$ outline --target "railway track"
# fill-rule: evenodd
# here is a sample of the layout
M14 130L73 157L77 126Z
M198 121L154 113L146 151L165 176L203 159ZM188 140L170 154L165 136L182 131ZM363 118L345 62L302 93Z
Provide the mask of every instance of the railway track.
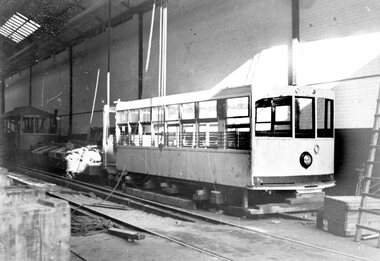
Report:
M117 203L164 216L173 218L189 222L206 222L214 224L221 224L229 226L252 233L264 235L264 236L309 248L313 248L322 251L332 253L339 256L350 258L357 260L372 260L369 259L335 250L293 239L280 236L270 233L264 232L260 230L226 221L221 218L215 218L190 211L144 199L122 193L121 192L100 186L79 181L67 179L61 176L43 171L11 164L7 164L6 167L11 170L18 171L26 175L73 189L88 192L93 192L99 197ZM73 202L68 202L74 206L79 207L85 210L110 219L115 222L131 228L151 234L171 241L176 243L222 260L233 260L203 248L189 244L185 242L143 227L135 226L131 224L125 223L121 220L111 218L86 206ZM60 197L58 196L48 192L51 196Z
M122 203L131 207L137 207L142 210L160 214L161 215L189 222L194 222L194 220L188 217L184 217L183 213L180 209L174 208L180 212L176 214L165 209L160 209L156 206L161 206L164 208L171 208L167 206L147 200L137 198L133 196L129 196L116 191L99 186L65 178L54 174L26 167L22 167L8 163L7 166L10 170L16 170L22 172L22 174L41 179L49 182L58 183L66 182L63 186L72 188L87 192L89 191L94 193L98 196L106 196L106 199L117 203ZM151 234L199 252L221 260L230 261L231 259L218 254L206 249L198 247L177 239L149 229L126 222L118 218L113 217L98 211L92 208L60 196L53 192L45 192L50 196L64 200L77 210L83 210L97 216L105 218L113 222L123 226L135 229L135 230ZM17 182L23 182L18 179ZM8 176L12 178L12 174ZM203 219L207 219L205 216Z

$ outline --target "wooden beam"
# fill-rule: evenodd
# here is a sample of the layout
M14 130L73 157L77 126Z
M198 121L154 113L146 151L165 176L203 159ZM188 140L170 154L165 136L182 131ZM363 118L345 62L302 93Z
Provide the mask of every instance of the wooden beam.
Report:
M145 235L142 233L128 230L115 228L109 228L108 231L110 233L117 236L128 239L133 240L141 240L145 238Z
M133 7L112 18L111 21L111 27L113 27L132 18L134 14L143 13L149 11L152 5L154 0L148 0L134 7ZM82 34L71 41L67 45L73 46L79 43L88 38L94 37L104 31L104 24L100 24ZM26 56L33 52L39 47L43 48L43 44L44 46L49 39L44 38L38 43L33 43L27 46L9 58L7 59L9 60L17 58L19 60L18 56L22 55ZM9 76L10 75L14 74L17 69L13 70L14 69L9 69L5 74ZM55 52L56 53L62 52L67 47L63 47ZM97 5L98 8L104 6L105 0L102 0L103 5ZM66 32L70 32L71 27L66 24L65 27L70 29ZM61 35L65 33L64 30ZM39 43L42 46L38 46Z
M4 114L5 112L5 78L2 78L2 86L1 101L1 113Z
M297 70L296 66L294 62L295 61L295 57L297 54L296 50L296 46L299 42L300 38L299 23L299 0L291 0L291 4L292 26L292 38L289 44L288 51L288 85L292 86L297 84Z
M29 69L29 106L32 106L32 66L30 66Z

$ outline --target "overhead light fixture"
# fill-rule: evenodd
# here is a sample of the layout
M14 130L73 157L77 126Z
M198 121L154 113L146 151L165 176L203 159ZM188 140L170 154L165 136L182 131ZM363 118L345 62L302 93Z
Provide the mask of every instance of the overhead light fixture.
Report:
M29 19L25 16L17 12L6 22L0 28L0 34L4 36L17 43L21 42L23 40L33 33L39 28L41 27L39 24Z

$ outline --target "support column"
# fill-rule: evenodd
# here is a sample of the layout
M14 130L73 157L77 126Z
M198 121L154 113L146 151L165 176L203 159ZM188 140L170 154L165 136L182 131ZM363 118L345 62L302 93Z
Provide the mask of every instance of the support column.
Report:
M297 53L297 49L296 49L300 39L299 24L299 0L291 0L292 25L292 38L288 48L288 85L292 86L297 84L297 70L295 62Z
M69 49L69 134L72 134L73 116L73 53L72 46L70 46Z
M2 85L1 100L1 113L4 114L5 112L5 78L2 78L1 83L2 81Z
M29 69L29 106L32 106L32 66L30 66Z
M142 99L143 85L143 13L139 13L139 38L138 49L139 47L138 54L138 73L139 77L138 84L138 99Z

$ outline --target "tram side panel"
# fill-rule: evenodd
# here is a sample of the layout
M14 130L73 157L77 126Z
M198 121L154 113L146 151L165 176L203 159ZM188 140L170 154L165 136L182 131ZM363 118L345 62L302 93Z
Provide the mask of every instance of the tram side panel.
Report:
M169 149L165 148L161 150L153 147L140 147L118 146L117 151L116 166L119 171L125 171L152 175L186 180L200 182L213 183L230 186L241 187L245 187L249 184L251 179L250 162L250 155L249 151L235 151L204 149Z

